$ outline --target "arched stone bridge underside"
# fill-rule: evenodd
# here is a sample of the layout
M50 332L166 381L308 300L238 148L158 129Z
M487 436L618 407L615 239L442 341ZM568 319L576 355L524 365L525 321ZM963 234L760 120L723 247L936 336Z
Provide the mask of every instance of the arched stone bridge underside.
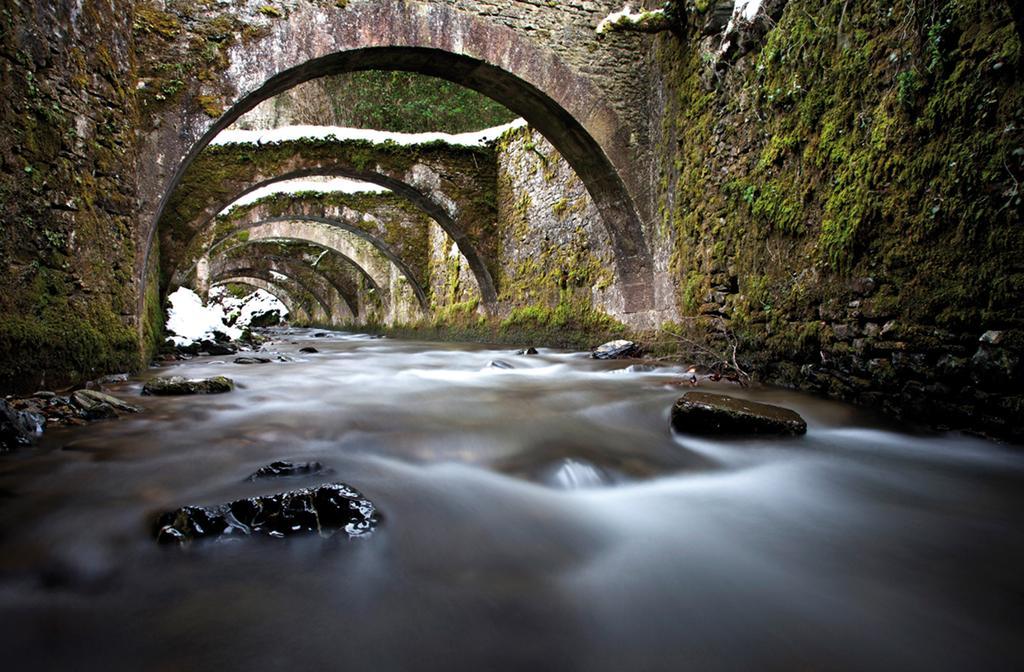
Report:
M493 278L497 275L496 190L496 157L492 147L465 147L437 144L405 146L348 140L312 139L262 145L236 144L210 146L201 152L170 200L161 222L161 251L165 269L179 274L193 265L219 224L217 214L252 191L287 180L308 177L346 177L389 188L395 197L376 201L363 195L326 194L289 197L284 194L259 200L263 210L279 217L290 204L303 211L316 210L315 200L366 212L389 203L411 222L433 220L451 237L471 267L486 306L493 306L498 297ZM399 235L380 235L395 247L403 247Z
M293 295L286 284L267 273L262 275L251 275L241 274L237 276L225 277L216 282L213 286L219 286L235 284L245 285L255 289L261 289L273 295L281 301L289 311L290 318L301 323L312 323L312 318L305 308L302 300Z
M216 242L211 247L211 254L230 253L235 246L261 241L311 243L327 248L346 258L367 277L373 291L377 293L386 309L388 323L407 323L423 317L430 308L425 292L409 269L403 267L401 261L382 246L376 246L365 237L331 223L314 220L281 220L263 222ZM201 286L204 280L200 279L196 283Z
M289 279L300 287L315 300L322 316L318 321L327 324L341 324L352 323L356 321L353 305L358 309L357 304L350 304L326 278L298 260L267 255L262 255L257 257L221 257L211 264L210 279L212 284L222 278L245 274L252 275L268 273ZM311 316L316 311L310 310Z
M152 113L146 149L139 154L140 193L143 214L151 213L150 224L142 233L137 277L145 279L159 224L195 160L215 135L257 104L302 82L322 76L367 69L406 70L447 79L495 99L524 118L551 141L586 186L609 233L626 314L653 308L652 257L645 237L642 212L651 215L643 160L631 146L630 130L602 94L601 87L575 66L584 61L567 46L556 51L541 47L528 37L530 30L515 30L484 14L456 9L459 3L398 0L351 0L343 5L300 0L289 6L283 16L266 17L255 6L239 9L231 6L215 11L232 14L234 25L258 27L250 31L236 30L223 54L226 61L219 76L187 84L172 103ZM169 39L166 60L188 51L189 31L184 30ZM211 110L224 111L213 119ZM174 257L173 245L165 252Z
M358 267L348 258L330 249L312 243L289 241L252 241L221 250L209 260L206 274L211 281L224 274L225 270L243 265L252 268L268 268L306 280L309 285L326 283L327 287L319 293L329 303L336 303L332 296L344 303L346 309L333 319L333 324L342 324L349 320L359 323L381 322L386 314L380 291L362 269ZM206 288L193 281L192 287L201 293Z
M274 195L246 205L234 208L226 215L219 217L195 237L184 259L188 264L173 280L179 284L186 282L200 260L221 245L247 238L249 231L266 223L279 223L278 229L293 239L300 239L311 230L304 226L291 226L288 222L315 222L339 229L364 240L395 264L408 279L423 309L430 308L425 288L429 288L430 256L430 219L404 199L393 194L306 193L294 195Z

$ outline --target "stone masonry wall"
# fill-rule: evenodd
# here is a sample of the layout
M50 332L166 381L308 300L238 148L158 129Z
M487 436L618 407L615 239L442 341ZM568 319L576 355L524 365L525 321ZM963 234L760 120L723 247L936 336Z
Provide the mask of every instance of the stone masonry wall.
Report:
M656 84L650 107L657 135L659 215L654 253L670 259L682 321L672 331L699 337L723 354L738 344L740 363L770 381L821 392L944 425L1019 437L1024 423L1024 266L1024 213L1019 186L1024 177L1024 56L1008 3L970 0L931 3L770 0L754 23L739 23L733 33L702 35L698 21L684 37L660 34L650 46ZM652 38L629 36L638 45Z
M133 2L126 0L44 0L37 2L1 1L0 6L0 213L4 236L0 236L0 390L54 386L101 373L134 369L140 363L136 292L140 284L134 274L135 194L133 180L135 130L138 126L134 94L132 23Z

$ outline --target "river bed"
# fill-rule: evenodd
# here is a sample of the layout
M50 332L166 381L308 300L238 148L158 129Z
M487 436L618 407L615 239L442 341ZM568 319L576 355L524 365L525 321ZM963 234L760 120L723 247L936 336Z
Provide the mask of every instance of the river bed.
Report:
M0 457L0 655L8 670L508 670L1023 670L1024 580L1024 451L964 435L914 432L854 407L784 390L704 382L700 388L794 408L809 422L807 436L787 439L708 439L672 433L667 420L684 368L630 369L631 361L596 362L583 353L545 350L527 357L507 348L425 343L295 329L277 332L269 349L295 360L243 367L228 357L201 357L150 371L107 390L145 408L139 416L48 432L37 447ZM245 539L168 548L156 545L151 532L155 514L187 504L212 504L335 480L353 485L378 506L383 522L368 538ZM229 394L173 398L140 397L146 378L170 374L232 377L238 388ZM274 459L319 460L334 473L249 483L245 477Z

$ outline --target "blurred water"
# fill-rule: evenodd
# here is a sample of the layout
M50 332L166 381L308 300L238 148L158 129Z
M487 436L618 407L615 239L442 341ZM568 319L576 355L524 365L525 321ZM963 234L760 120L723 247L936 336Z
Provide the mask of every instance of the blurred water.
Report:
M579 353L547 352L528 357L477 346L445 346L296 330L268 347L296 361L242 367L225 358L201 358L147 374L230 375L239 389L221 396L164 398L139 397L145 376L112 390L147 409L138 417L48 433L39 447L0 458L0 643L5 669L116 670L329 669L408 670L1022 670L1024 452L969 437L906 433L852 407L780 390L701 386L795 408L809 421L808 435L797 439L711 440L670 433L667 419L682 369L625 370L630 362L596 362ZM373 499L385 516L379 531L365 540L254 540L171 549L154 545L149 527L156 512L186 504L208 504L326 481L343 480ZM319 460L335 474L251 483L244 477L274 459ZM312 343L320 354L297 353Z

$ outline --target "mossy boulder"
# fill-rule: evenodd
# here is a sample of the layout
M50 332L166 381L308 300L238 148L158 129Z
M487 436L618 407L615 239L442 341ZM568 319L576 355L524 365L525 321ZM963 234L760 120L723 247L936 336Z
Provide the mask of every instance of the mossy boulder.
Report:
M223 376L217 376L205 379L190 379L180 376L160 377L149 380L144 386L142 394L156 396L169 396L224 393L234 389L234 384L232 380Z
M678 432L707 435L800 435L806 433L806 423L800 415L789 409L724 395L695 391L684 394L674 405L671 415L671 425Z

